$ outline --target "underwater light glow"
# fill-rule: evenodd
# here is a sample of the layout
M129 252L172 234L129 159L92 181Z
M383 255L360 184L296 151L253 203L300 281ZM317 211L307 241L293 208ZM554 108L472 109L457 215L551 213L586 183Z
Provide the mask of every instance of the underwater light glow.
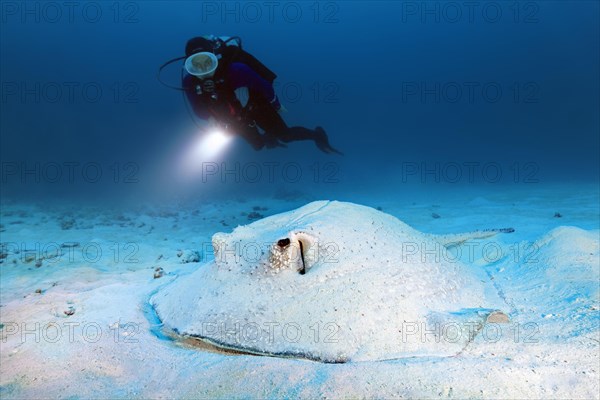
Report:
M214 161L215 157L222 153L225 149L233 137L224 131L218 128L212 128L211 130L201 133L194 144L192 142L191 157L199 162L210 161Z
M195 155L200 159L206 161L221 153L224 149L232 140L232 136L219 129L215 129L203 134L195 145Z
M217 127L213 127L201 132L188 143L180 157L180 169L179 173L181 177L193 178L201 174L203 167L208 163L215 162L223 153L226 148L233 139L233 135Z

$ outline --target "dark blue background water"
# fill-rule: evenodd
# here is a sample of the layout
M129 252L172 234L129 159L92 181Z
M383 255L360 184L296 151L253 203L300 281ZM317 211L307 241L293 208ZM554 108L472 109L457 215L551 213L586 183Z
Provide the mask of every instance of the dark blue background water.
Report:
M571 181L598 182L600 107L599 3L595 1L521 2L232 2L73 2L2 2L0 46L2 91L1 124L2 197L34 196L39 198L116 196L150 199L154 196L206 195L213 193L294 195L295 191L311 190L324 198L352 192L401 192L412 186L454 185L458 190L471 185L525 185ZM216 161L219 172L182 180L176 164L200 130L190 120L179 92L162 87L156 78L157 68L168 59L182 55L186 39L203 34L241 35L245 48L278 74L277 92L289 112L284 116L290 125L325 126L333 145L345 152L345 157L323 155L310 143L291 143L288 149L255 152L239 138ZM179 83L180 64L165 69L164 80Z

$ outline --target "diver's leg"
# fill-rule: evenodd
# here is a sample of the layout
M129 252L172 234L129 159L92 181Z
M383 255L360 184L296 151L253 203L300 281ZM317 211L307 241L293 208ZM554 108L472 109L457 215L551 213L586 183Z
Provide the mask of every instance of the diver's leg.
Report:
M315 143L320 150L326 153L335 153L340 155L344 154L338 150L334 148L330 145L328 137L325 131L321 126L317 126L314 131L316 135Z
M264 130L266 135L270 135L275 137L282 141L287 142L302 140L313 140L317 139L318 135L315 131L302 127L288 127L283 119L276 110L274 110L270 105L260 104L255 107L252 116L257 124Z
M254 111L252 116L258 125L265 130L265 135L269 137L274 137L283 142L288 142L306 140L313 140L319 149L327 153L332 153L343 154L332 147L329 143L327 135L321 126L313 130L303 127L298 126L289 128L278 112L273 109L270 105L259 104L254 107Z
M315 141L320 137L315 130L311 130L307 128L298 126L296 127L285 127L287 128L276 135L283 141L287 142L307 140L311 140Z
M284 142L307 140L313 140L318 148L325 153L335 153L343 155L343 153L332 147L329 143L328 136L322 127L317 127L313 130L298 126L296 127L290 127L277 136Z
M265 134L280 138L283 132L287 131L288 127L277 111L275 111L269 104L255 104L252 108L252 112L250 116L255 122L259 126L265 131Z

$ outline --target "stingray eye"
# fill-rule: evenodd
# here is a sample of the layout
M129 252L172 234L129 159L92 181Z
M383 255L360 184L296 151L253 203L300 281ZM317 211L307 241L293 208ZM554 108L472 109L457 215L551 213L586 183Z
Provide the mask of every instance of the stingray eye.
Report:
M281 248L283 248L287 247L290 243L290 239L288 238L283 238L285 239L280 239L277 243L277 245Z

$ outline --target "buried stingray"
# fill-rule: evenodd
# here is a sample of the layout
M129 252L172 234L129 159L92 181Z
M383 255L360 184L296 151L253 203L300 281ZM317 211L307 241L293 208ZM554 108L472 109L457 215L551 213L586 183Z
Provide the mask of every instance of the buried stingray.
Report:
M487 321L498 322L507 318L499 309L506 307L485 284L480 272L446 255L446 247L459 245L466 240L489 237L498 232L493 230L442 236L423 234L392 216L368 207L335 201L317 201L290 212L275 215L237 228L230 234L218 233L213 236L214 260L204 264L191 274L180 277L151 297L150 302L165 328L183 339L196 338L220 348L264 355L303 358L326 362L366 361L422 356L452 356L461 352Z

